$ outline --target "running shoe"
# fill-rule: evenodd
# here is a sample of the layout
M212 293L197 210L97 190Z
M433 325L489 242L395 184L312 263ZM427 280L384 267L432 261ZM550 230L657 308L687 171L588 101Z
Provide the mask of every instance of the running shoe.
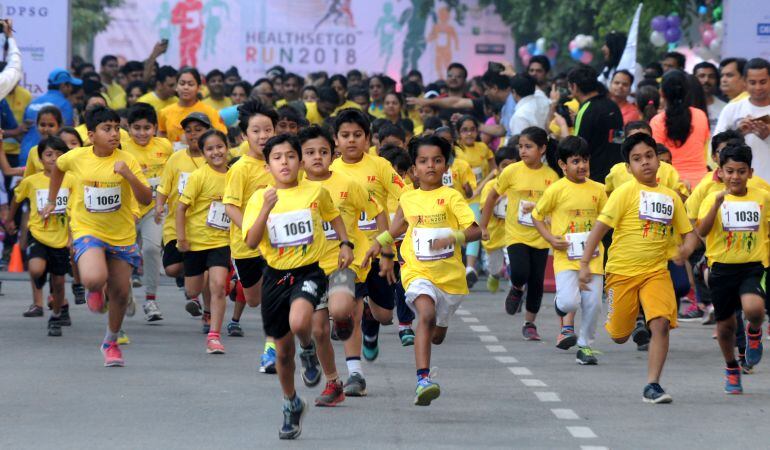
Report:
M414 332L411 328L407 328L399 331L399 336L402 346L410 346L414 345L415 336Z
M71 287L75 302L75 304L82 304L86 303L86 295L84 286L81 284L73 283Z
M142 287L142 281L140 276L138 275L132 275L132 287L137 288Z
M274 348L268 346L261 356L259 372L269 374L276 374L276 352Z
M208 312L204 311L202 315L202 333L204 334L208 334L210 330L210 321L211 317L210 312Z
M23 317L41 317L44 315L43 308L39 306L33 304L28 307L30 308L23 313Z
M556 347L563 350L567 350L577 344L577 337L576 333L572 330L564 330L558 335Z
M330 380L326 384L325 388L319 397L315 398L315 405L322 407L332 407L339 403L343 402L345 398L342 381L338 380L334 381Z
M530 341L540 341L541 339L537 331L537 328L535 324L528 322L524 324L522 329L522 333L525 340Z
M725 371L725 394L735 395L742 394L743 392L741 380L741 368L731 368L727 367Z
M519 310L521 306L523 298L524 293L521 289L512 286L507 295L505 301L505 309L507 314L512 315L516 314Z
M62 326L60 318L55 318L52 316L48 319L47 328L48 336L54 337L58 337L62 336Z
M468 289L471 289L475 284L478 280L478 275L474 269L470 267L469 267L467 268L466 269L466 280L468 287Z
M300 436L302 421L307 411L307 405L305 401L300 398L295 394L295 398L293 401L287 400L284 401L283 412L283 424L279 432L279 438L282 440L290 440L295 439Z
M756 366L761 360L763 351L762 336L761 330L755 334L751 334L747 328L746 333L747 343L745 355L746 361L750 366Z
M145 321L151 322L163 320L163 318L156 301L154 300L148 300L144 302L143 308L145 315Z
M644 345L648 345L650 341L650 333L646 326L644 321L638 320L636 326L631 335L633 341L640 347Z
M59 320L61 326L71 326L72 324L68 306L67 308L62 307L64 308L61 308Z
M580 347L577 353L576 358L576 362L580 365L598 365L598 360L595 356L600 353L594 350L589 347Z
M303 348L300 346L301 351L299 355L301 366L301 376L305 385L309 387L314 387L320 382L321 376L320 364L319 363L316 352L316 348L314 343L311 339L310 348Z
M102 292L98 291L89 291L86 298L87 302L88 309L94 313L99 313L103 314L106 303L103 296Z
M684 312L679 314L678 317L679 321L684 322L693 322L698 321L703 319L704 313L698 306L697 303L690 303L690 304L684 311Z
M746 361L744 355L741 355L738 360L741 370L743 374L752 374L753 372L753 366L749 365Z
M374 342L367 341L366 336L364 336L362 348L362 352L365 359L370 362L376 360L379 354L378 338L375 338Z
M423 377L417 381L416 387L414 404L418 406L429 406L433 400L437 399L440 395L440 386L429 378L431 377Z
M228 336L235 337L243 337L244 333L239 322L236 322L230 321L227 326L227 330Z
M705 311L703 315L702 321L702 325L712 325L716 324L715 314L713 305L710 304L706 306Z
M185 306L185 310L193 317L198 317L202 315L202 308L200 302L196 297L192 299L188 299Z
M500 281L497 275L491 275L487 277L487 281L486 282L487 288L490 293L496 293L499 289Z
M104 358L104 367L124 367L124 362L121 351L117 343L118 342L103 342L101 348Z
M136 303L134 298L133 293L130 293L126 310L126 316L129 317L134 317L136 313Z
M225 350L223 345L218 337L207 337L206 352L208 354L225 354Z
M345 320L341 321L333 321L332 331L332 335L336 336L337 340L345 341L350 338L353 332L354 324L351 316Z
M672 397L664 391L662 387L657 383L651 383L646 385L643 391L643 401L646 403L659 404L672 402Z
M126 332L122 329L118 332L117 342L118 345L129 345L130 341L129 337Z
M180 276L175 278L175 283L177 287L181 290L185 289L184 288L184 277L182 276Z
M345 396L352 397L362 397L367 396L366 383L364 376L357 372L355 372L350 375L346 381L343 386Z

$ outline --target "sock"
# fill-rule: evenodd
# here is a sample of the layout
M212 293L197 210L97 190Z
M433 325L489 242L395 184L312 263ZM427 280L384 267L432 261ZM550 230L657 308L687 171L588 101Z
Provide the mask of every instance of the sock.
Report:
M156 295L154 294L146 294L146 301L155 301L156 299Z
M400 331L411 329L411 322L399 322L398 329Z
M208 339L220 339L220 332L218 331L210 330L207 336Z
M116 342L118 337L118 332L112 332L108 327L104 338L104 342Z
M739 368L739 364L738 363L735 359L730 362L726 363L727 368L730 369L735 369Z
M265 344L264 348L264 352L267 352L268 349L272 349L275 351L276 349L275 344L274 342L266 341Z
M326 374L327 381L335 382L336 384L339 380L339 377L336 371L335 372L328 374Z
M417 369L417 371L416 372L418 381L423 378L427 378L429 377L430 369L426 368L422 368L424 369Z
M232 319L231 317L231 322L235 323L239 323L239 319L237 319L233 317Z
M472 267L466 267L466 276L469 273L474 272L475 274L475 269Z
M358 373L363 376L363 374L360 357L346 357L346 363L348 370L349 374Z
M562 333L567 332L567 331L574 332L574 326L570 325L566 325L562 326Z

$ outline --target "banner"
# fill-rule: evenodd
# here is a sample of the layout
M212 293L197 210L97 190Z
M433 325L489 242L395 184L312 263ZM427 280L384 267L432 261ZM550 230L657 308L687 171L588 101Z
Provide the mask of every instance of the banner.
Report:
M56 67L69 68L70 43L69 38L70 9L68 0L19 0L9 1L0 1L0 18L13 20L14 36L22 54L23 76L19 84L27 89L36 97L46 92L48 74ZM4 37L0 39L4 42Z
M233 65L237 67L242 77L253 82L275 64L300 74L323 70L331 73L344 73L354 68L372 73L386 73L397 80L410 69L420 69L426 80L444 78L448 64L456 60L466 65L471 75L484 73L488 61L513 61L514 43L509 29L491 7L480 8L477 1L405 0L294 0L282 2L263 0L127 0L122 6L108 11L112 20L107 30L95 37L94 62L106 54L113 54L124 60L143 60L149 55L155 43L161 39L170 40L170 49L158 62L175 66L192 65L204 72L217 68L224 70Z
M770 1L764 0L725 0L723 18L725 26L721 53L722 57L742 57L748 59L758 57L770 59Z

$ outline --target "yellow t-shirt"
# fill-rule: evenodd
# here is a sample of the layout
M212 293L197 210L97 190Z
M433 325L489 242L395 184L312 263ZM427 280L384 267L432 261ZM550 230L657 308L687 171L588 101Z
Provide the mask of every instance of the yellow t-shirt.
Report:
M588 179L583 183L575 183L563 177L547 188L532 213L532 218L542 221L547 217L551 218L550 230L553 235L560 236L574 245L568 250L554 250L554 272L558 273L565 270L580 271L580 259L583 255L582 246L585 242L607 200L603 184ZM598 251L592 259L590 265L591 272L595 274L602 274L603 256L603 249L600 242Z
M327 247L323 226L324 221L328 222L339 216L340 212L335 206L328 191L317 183L301 183L296 187L277 190L278 201L270 212L262 240L257 244L269 267L279 270L287 270L302 267L319 262ZM266 188L262 188L253 194L247 204L243 222L243 240L258 217L263 205Z
M127 103L126 98L126 94L123 88L120 84L113 80L113 83L109 85L106 85L106 90L107 100L108 106L112 109L117 110L125 108Z
M226 173L219 172L211 168L207 163L190 175L183 192L179 197L178 201L188 206L185 216L185 225L186 237L192 251L199 251L229 246L230 219L226 214L222 201L226 182Z
M114 171L115 162L124 161L133 174L145 185L149 185L136 159L128 152L117 149L109 156L101 157L94 154L93 146L73 149L58 158L56 162L58 168L63 172L70 172L72 179L72 187L69 200L70 216L70 225L74 240L87 236L92 236L114 246L128 246L136 243L135 222L132 205L138 204L128 181Z
M5 98L8 102L10 108L19 126L23 123L23 119L24 113L32 98L31 92L20 85L17 85ZM20 152L20 140L8 138L3 141L3 149L6 154L11 155L18 155Z
M163 226L163 242L168 243L177 239L175 220L178 199L184 190L190 175L199 168L206 164L203 156L190 156L189 149L185 149L172 154L169 158L163 170L160 183L157 188L157 192L166 196L167 214Z
M267 169L265 161L257 159L245 153L229 170L227 174L223 203L238 207L243 212L248 201L256 191L274 183L274 178ZM230 229L230 242L231 254L234 259L242 259L255 257L260 255L259 250L250 248L244 243L242 229L232 222Z
M472 190L475 190L477 186L477 180L468 162L463 159L455 158L452 165L447 169L442 178L442 182L444 186L452 187L459 192L466 201L470 201L466 196L464 187L466 183L470 186Z
M245 155L249 153L250 147L248 141L243 141L236 147L228 149L231 159Z
M319 111L316 102L305 102L306 115L305 117L311 124L322 125L324 121L324 118Z
M153 107L158 115L161 110L167 106L174 104L178 102L178 97L175 95L168 98L164 100L160 99L154 91L151 91L138 98L137 102L147 103Z
M656 181L661 184L685 196L689 195L689 191L681 180L677 171L671 164L661 161L656 176ZM605 180L605 189L608 194L624 183L634 179L633 175L629 171L626 163L622 162L613 166L610 171Z
M490 172L489 159L494 158L494 154L488 146L482 142L474 142L474 145L470 147L462 147L462 151L457 152L457 159L464 159L470 166L477 184L481 182ZM470 200L471 203L478 203L478 196Z
M385 118L384 107L383 105L378 106L373 103L371 103L368 110L369 115L370 115L375 118Z
M203 103L218 111L227 107L232 106L232 101L228 96L223 97L223 99L218 101L209 96L202 100Z
M345 109L349 109L351 108L361 110L361 109L360 105L350 100L346 100L342 105L338 107L333 111L331 115L332 117L336 116L339 112Z
M725 186L721 179L718 178L715 180L713 171L708 173L703 177L685 203L685 205L689 219L696 220L703 200L712 192L718 192L724 190ZM759 176L755 175L748 179L747 186L751 188L761 189L770 192L770 185Z
M70 175L66 174L56 198L56 208L46 221L38 214L47 204L50 181L50 178L41 172L29 177L24 178L14 189L15 200L20 203L26 199L30 201L30 212L28 225L30 233L36 240L45 245L54 248L63 248L67 246L69 237L67 210L68 199L72 188L72 179Z
M534 170L527 167L523 160L506 167L498 177L496 192L500 195L507 195L507 201L505 226L506 230L506 244L510 245L519 243L527 245L533 248L544 249L549 248L549 244L536 230L531 219L531 213L525 213L523 209L526 206L534 206L547 188L558 180L558 175L551 168L544 164L538 169Z
M726 195L724 201L716 215L712 229L706 237L706 255L710 266L715 262L726 264L738 264L754 262L760 262L767 268L770 249L770 240L768 236L768 211L770 207L770 193L764 190L755 188L748 188L745 196ZM718 192L712 192L705 198L700 207L697 220L702 220L706 217L713 206Z
M468 289L462 257L462 249L460 245L454 245L450 248L441 250L430 250L430 243L433 239L447 237L457 230L463 231L475 222L475 216L462 195L452 188L442 186L429 192L419 189L407 192L402 195L399 202L408 226L400 251L404 261L401 271L402 284L406 290L414 279L426 279L447 294L463 295L468 293Z
M366 236L358 227L357 223L362 214L367 214L373 217L382 212L382 208L371 198L366 190L357 182L336 172L332 172L330 178L321 182L311 181L305 183L318 183L328 191L335 206L339 211L344 223L349 239L354 245L354 260L350 267L357 274L357 282L365 282L369 270L361 267L364 258L369 246L369 242ZM326 238L325 245L319 264L327 275L337 270L339 254L339 238L328 222L323 224L324 232Z
M159 132L166 133L166 137L173 143L181 141L184 131L181 125L181 121L193 112L200 112L207 115L213 127L227 134L227 128L216 110L200 101L189 107L183 107L176 103L162 109L159 114L158 121L158 128Z
M165 166L170 156L174 153L172 145L166 138L152 137L149 143L145 146L140 146L131 139L122 143L122 148L134 156L139 164L153 192L153 198L155 198L157 189L161 181L162 174ZM154 201L148 205L139 207L139 216L142 217L154 209L155 203Z
M40 158L38 154L38 146L36 145L30 149L25 167L23 176L24 178L40 173L44 171L44 167Z
M633 180L620 186L612 193L597 220L614 229L612 243L608 252L609 256L605 272L626 276L639 276L667 269L668 252L671 239L674 233L681 235L692 231L692 226L687 218L683 203L678 195L671 189L661 185L650 187Z
M392 167L388 161L381 157L364 154L362 160L351 164L344 162L342 158L338 158L333 161L330 168L332 172L336 171L355 180L363 186L379 205L387 206L388 194L398 200L405 188L405 183ZM371 240L378 234L374 218L367 215L364 220L359 220L358 226L367 236Z
M505 239L505 221L504 214L499 214L504 216L503 217L499 217L493 213L487 227L490 238L486 241L482 241L482 244L485 250L490 251L499 249L506 246ZM480 203L482 211L490 192L494 189L496 189L497 180L495 179L486 183L482 189L480 196ZM503 199L508 197L501 197L499 201L503 201Z
M84 146L88 146L92 145L90 139L88 135L88 131L85 123L81 124L74 128L78 133L84 143ZM130 140L130 137L127 131L121 128L119 130L121 145L126 141Z

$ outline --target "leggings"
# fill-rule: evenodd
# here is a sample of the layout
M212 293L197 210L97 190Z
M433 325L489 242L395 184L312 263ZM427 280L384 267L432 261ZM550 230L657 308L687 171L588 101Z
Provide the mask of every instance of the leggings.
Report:
M542 302L544 278L549 249L539 249L533 248L525 244L513 244L507 248L510 262L509 266L512 286L522 288L525 284L527 287L526 302L526 311L534 314L538 313Z

